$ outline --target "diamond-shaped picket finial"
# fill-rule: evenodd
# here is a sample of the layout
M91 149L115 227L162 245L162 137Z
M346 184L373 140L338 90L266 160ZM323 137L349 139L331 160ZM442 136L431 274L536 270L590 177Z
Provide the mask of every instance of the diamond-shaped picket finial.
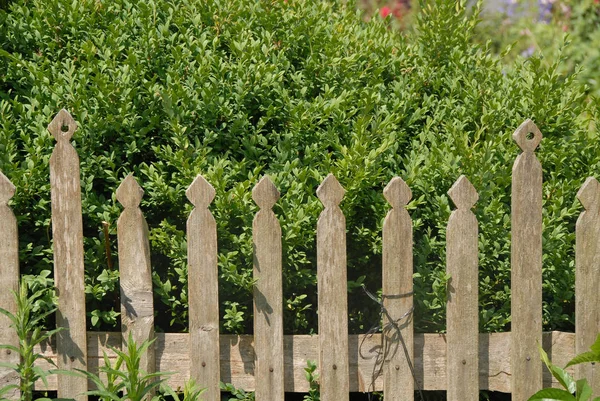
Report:
M325 207L326 208L339 205L345 194L345 190L334 175L330 173L323 181L318 187L316 192L317 196Z
M470 182L465 175L461 175L451 188L448 190L448 194L454 203L457 209L462 210L470 210L475 204L479 198L478 194L474 186Z
M256 204L263 210L270 210L274 205L280 197L280 194L276 187L268 176L264 176L255 186L252 191L252 197Z
M135 179L131 172L122 182L118 188L116 192L116 196L117 200L121 203L124 208L133 208L138 207L143 196L144 192Z
M16 188L6 176L0 171L0 204L5 204L14 196Z
M577 197L585 209L589 211L594 211L600 209L600 184L595 177L588 177L578 192Z
M77 124L71 115L66 109L62 109L54 118L48 126L49 131L57 141L62 140L70 140L77 128Z
M186 196L195 207L200 208L207 208L214 199L216 192L213 186L201 175L197 175L186 191Z
M513 139L524 152L533 152L542 140L542 133L531 119L527 119L517 128L513 134ZM529 140L528 137L531 133L533 135Z
M383 190L383 194L385 198L390 204L394 209L399 208L406 206L412 197L412 193L410 189L403 179L399 177L394 177L387 185Z

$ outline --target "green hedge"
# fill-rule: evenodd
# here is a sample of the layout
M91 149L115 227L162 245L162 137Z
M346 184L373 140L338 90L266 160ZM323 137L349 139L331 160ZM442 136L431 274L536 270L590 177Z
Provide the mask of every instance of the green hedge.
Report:
M381 285L381 225L388 208L381 191L394 175L402 176L414 192L409 208L414 221L416 325L419 331L445 329L445 229L451 208L445 191L464 172L481 194L475 211L480 223L480 322L482 331L505 330L510 323L510 188L512 163L518 152L510 134L526 117L535 120L545 137L538 153L544 167L544 327L556 329L573 328L573 269L574 223L580 208L574 196L587 175L598 169L600 157L591 145L596 138L586 130L584 92L573 76L560 76L559 66L534 57L504 68L499 57L472 40L477 14L469 15L451 0L423 5L414 32L402 34L377 17L367 22L353 6L319 0L183 0L174 5L170 1L16 0L0 16L0 168L18 188L12 205L19 219L22 270L30 274L52 269L48 162L54 142L45 128L59 108L66 107L81 125L73 140L81 158L85 246L86 288L91 327L106 330L118 322L118 278L107 262L104 246L108 241L116 261L115 224L121 210L113 193L124 176L133 171L146 193L141 205L150 227L158 326L165 331L184 330L187 322L185 222L191 208L183 192L197 174L203 174L218 192L211 209L218 223L221 312L226 332L251 332L252 247L250 226L256 209L250 191L264 173L270 175L283 195L275 208L283 231L285 332L291 333L316 331L316 277L315 226L322 207L315 195L316 186L331 171L348 191L342 205L347 218L350 331L363 332L379 322L378 307L359 289L361 282L374 293ZM108 239L102 233L102 220L111 223Z

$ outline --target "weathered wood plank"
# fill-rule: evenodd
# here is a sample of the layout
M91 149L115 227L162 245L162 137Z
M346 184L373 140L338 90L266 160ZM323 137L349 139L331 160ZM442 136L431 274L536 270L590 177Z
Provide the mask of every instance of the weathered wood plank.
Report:
M253 220L254 267L253 272L256 283L254 287L254 341L256 357L255 366L255 376L256 380L255 393L256 400L267 401L280 401L284 399L283 317L282 262L281 228L272 208L280 196L278 190L269 178L264 176L254 188L252 192L253 199L260 209Z
M483 390L511 392L510 350L511 346L511 332L505 333L483 333L479 335L479 363L480 367L479 386ZM255 390L254 367L255 362L253 335L221 335L220 339L221 379L247 391ZM446 364L446 335L414 333L415 372L418 380L424 390L447 390ZM308 360L316 361L319 356L319 336L299 335L285 335L284 339L285 391L290 392L308 392L304 369ZM156 347L157 371L176 372L168 378L169 384L176 388L183 385L189 377L190 363L190 346L188 334L156 333ZM351 376L356 379L351 381L349 391L367 392L381 347L381 334L371 336L349 335L349 368ZM544 334L542 345L557 365L564 366L575 354L575 333L550 332ZM103 351L107 351L113 362L116 357L107 346L120 347L121 333L88 332L88 364L91 371L96 371L98 364L102 364ZM43 344L35 349L56 362L56 344ZM561 387L548 372L544 370L544 382L551 383L553 387ZM381 375L375 382L375 391L383 391L383 381ZM56 376L49 376L49 390L56 390ZM40 362L42 368L51 368L46 362ZM44 389L41 380L35 388ZM573 374L573 368L568 368L568 372Z
M215 189L199 174L187 190L186 195L195 207L187 220L188 252L188 288L190 347L190 374L200 388L207 388L202 397L208 401L220 401L219 374L220 370L219 349L219 307L218 290L217 235L216 222L208 207L215 197Z
M17 311L15 295L19 290L19 266L17 222L12 210L7 203L14 196L15 187L1 171L0 173L0 278L0 307L15 315ZM19 339L14 328L10 327L12 323L8 317L0 314L0 344L9 345L19 348ZM11 369L0 367L0 389L10 385L20 385L19 375ZM17 365L20 361L19 354L10 350L0 350L0 362L13 364ZM16 389L3 395L7 399L16 400L20 398L20 392Z
M448 387L447 400L452 401L477 400L479 395L478 312L478 230L477 220L471 209L479 198L476 190L463 174L455 183L448 192L457 209L452 212L448 222L446 239L447 243L446 257L447 273L451 276L447 289L447 364L446 369L447 373Z
M404 181L398 177L394 177L385 188L383 194L392 207L388 213L383 224L382 279L384 313L383 318L383 389L386 400L414 400L414 352L413 309L413 254L412 221L405 207L412 197L412 193Z
M147 223L139 207L144 192L135 179L133 175L129 174L120 185L116 192L116 198L124 208L117 222L118 252L119 258L120 280L121 315L121 328L123 335L123 347L125 347L130 334L138 346L145 341L154 339L154 319L153 296L150 256L149 236ZM155 345L151 345L141 360L140 368L147 372L155 372Z
M598 289L600 285L600 184L594 177L588 177L577 195L584 208L577 221L576 228L576 252L575 315L576 353L586 352L594 342L600 330L600 293ZM578 378L587 378L594 391L594 396L600 396L600 367L596 364L577 364L575 371Z
M317 189L317 195L324 207L317 222L317 270L318 292L318 326L320 350L319 357L320 385L321 397L322 401L341 401L349 399L348 333L347 293L346 234L345 218L339 206L345 191L333 175L329 174Z
M61 356L57 362L58 368L65 370L86 369L87 360L84 267L83 234L79 161L77 153L69 141L77 128L77 124L69 113L63 109L56 116L47 128L57 141L50 160L51 203L55 282L58 299L56 322L58 327L68 328L60 332L57 341L58 350ZM88 390L85 378L67 375L61 375L58 380L58 398L74 398L79 401L87 400L87 396L81 395Z
M542 138L541 132L531 120L527 120L513 133L513 138L523 152L516 158L512 172L511 270L511 305L512 351L511 358L513 366L512 397L514 401L523 401L542 388L542 367L537 348L542 339L542 167L534 152ZM532 138L526 138L532 133Z

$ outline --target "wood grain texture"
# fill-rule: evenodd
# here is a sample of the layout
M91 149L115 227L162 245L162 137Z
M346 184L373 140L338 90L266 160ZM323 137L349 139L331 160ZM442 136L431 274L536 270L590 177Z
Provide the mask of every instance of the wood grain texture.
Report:
M343 401L349 399L348 329L346 242L346 231L345 218L339 206L345 191L333 175L329 174L317 189L317 195L324 207L317 222L317 271L318 293L318 328L320 349L319 360L321 401Z
M187 225L188 249L188 288L190 347L190 375L201 388L207 388L202 397L208 401L220 401L219 375L220 371L219 348L219 313L217 247L217 232L215 220L208 207L215 197L215 189L199 174L186 191L186 195L195 207L188 218Z
M517 157L512 170L511 271L511 304L512 352L511 356L513 375L512 400L517 401L525 401L542 387L542 366L537 348L542 339L542 167L534 152L542 138L542 134L531 120L527 120L513 133L513 138L523 152ZM531 133L533 138L527 138Z
M254 273L253 277L256 283L254 287L254 341L256 358L255 365L255 396L258 401L280 401L284 399L283 318L282 263L281 229L279 222L272 209L280 195L275 186L269 178L265 176L260 181L253 189L252 194L253 199L260 208L253 221Z
M447 289L447 367L446 365L448 384L447 400L452 401L477 400L479 396L478 309L478 226L476 217L471 210L479 198L476 190L463 174L455 183L448 192L457 209L452 212L448 222L446 240L446 258L447 272L450 276Z
M0 174L0 278L0 307L15 315L17 310L15 295L19 290L19 262L17 222L12 210L7 203L15 195L15 187L1 171ZM8 317L0 314L0 344L9 345L19 348L19 339L14 328L10 327L12 323ZM20 381L19 375L11 369L0 366L0 389L10 385L19 385ZM0 362L5 363L16 364L20 362L19 354L10 350L0 350ZM16 389L3 395L4 398L11 400L19 400L20 392Z
M125 347L130 335L139 347L144 341L154 339L154 319L153 296L150 256L149 236L147 223L139 207L144 192L131 173L123 181L116 191L116 198L124 208L117 222L118 249L120 277L121 319L123 339L123 347ZM155 343L147 349L141 360L140 368L146 372L155 372Z
M511 332L503 333L483 333L479 335L479 354L480 366L479 385L482 390L510 392L512 374L510 364ZM445 335L415 333L414 340L415 371L418 383L425 390L447 390L446 362L447 345ZM253 336L221 335L220 339L221 379L247 391L255 390L254 365L255 358ZM319 356L319 336L301 335L285 335L284 341L285 392L308 392L304 369L308 360L316 361ZM189 377L190 361L189 334L156 333L156 352L157 370L176 373L168 377L168 381L174 388L181 387ZM350 383L349 392L367 392L381 347L381 334L371 336L353 335L348 336L350 354L349 361ZM542 344L555 364L563 367L575 354L575 333L549 332L544 334ZM88 332L88 366L95 373L105 350L113 361L117 357L107 346L120 347L121 333ZM35 350L56 361L56 343L44 343ZM56 375L49 376L49 385L46 389L40 380L36 385L37 389L56 390ZM544 371L544 386L561 387L548 372ZM380 375L375 382L375 391L383 391L383 381ZM41 368L51 368L46 362L40 362ZM574 369L569 367L568 372L572 374Z
M56 116L47 128L57 141L50 160L51 205L54 260L54 275L58 301L56 319L57 326L68 328L59 333L57 347L61 356L57 362L57 368L67 370L86 369L87 360L84 267L83 234L79 161L77 153L69 141L77 128L77 124L69 113L63 109ZM87 382L84 378L62 374L58 379L58 398L74 398L79 401L87 400L87 396L80 395L87 391Z
M578 192L577 196L584 208L577 221L576 228L576 236L575 309L575 326L576 338L575 349L577 353L587 352L600 331L600 285L600 184L594 177L589 177ZM594 396L600 396L600 367L596 364L589 363L576 365L575 370L577 379L586 378L594 390Z
M385 188L383 194L392 207L383 222L382 279L384 312L383 317L383 370L383 389L386 400L397 401L414 399L415 381L413 376L414 372L413 290L413 252L412 221L405 207L412 197L412 193L404 181L398 177L394 177Z

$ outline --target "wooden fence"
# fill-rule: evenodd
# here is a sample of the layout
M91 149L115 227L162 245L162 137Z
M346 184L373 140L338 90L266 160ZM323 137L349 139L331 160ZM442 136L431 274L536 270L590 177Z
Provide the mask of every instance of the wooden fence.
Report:
M412 222L405 208L411 197L411 191L400 177L393 178L382 193L391 206L383 227L383 299L385 310L382 333L374 335L347 335L346 236L345 218L339 206L345 191L334 176L329 174L316 191L324 207L317 224L318 335L283 335L282 312L282 264L281 227L272 209L280 194L268 177L263 177L251 193L259 208L253 222L254 262L254 335L219 335L217 244L216 223L209 209L216 190L200 175L191 184L186 193L194 208L187 221L189 306L189 334L153 333L154 316L150 257L147 225L139 206L144 192L131 174L124 179L115 194L124 209L117 223L120 276L122 333L86 332L82 222L78 156L69 141L78 126L68 112L63 109L47 127L57 141L50 163L55 278L58 295L57 325L68 328L50 343L40 347L38 351L54 360L60 369L98 369L104 351L114 358L109 346L119 347L129 332L139 342L156 336L155 344L143 360L143 369L176 372L168 381L176 387L191 377L206 390L204 400L220 400L219 381L229 382L248 391L255 391L257 401L283 401L284 392L305 392L309 389L303 373L308 360L318 361L322 401L348 401L350 391L383 391L386 401L414 399L415 390L446 390L450 401L478 400L478 390L512 392L512 400L521 401L543 387L555 385L540 361L537 346L540 342L559 366L589 347L600 330L600 294L597 290L600 273L600 183L589 177L577 195L584 207L576 228L576 333L542 333L542 168L534 152L543 136L533 122L527 119L512 135L522 152L514 162L512 184L512 333L478 334L478 223L471 209L479 198L476 190L464 175L447 191L456 207L449 219L447 230L447 270L450 275L446 334L413 334ZM0 307L16 310L9 290L16 290L19 273L16 219L7 204L16 189L0 172ZM85 400L86 379L60 375L50 377L48 389L58 391L58 396ZM596 395L600 395L600 377L594 365L579 365L576 374L589 379ZM0 322L0 344L19 344L4 317ZM16 376L5 369L0 372L0 385L17 381ZM15 362L19 357L3 350L2 361Z

